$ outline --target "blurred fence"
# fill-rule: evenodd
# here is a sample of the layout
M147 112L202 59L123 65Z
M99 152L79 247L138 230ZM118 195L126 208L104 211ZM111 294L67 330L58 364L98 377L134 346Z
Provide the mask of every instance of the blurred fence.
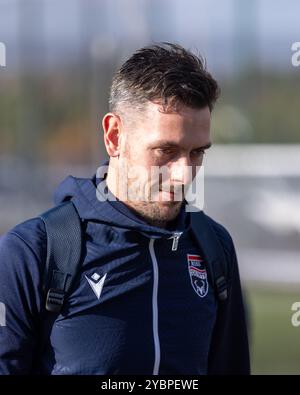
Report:
M300 213L299 209L300 199L300 145L263 145L243 145L217 146L207 156L205 194L206 211L223 224L228 227L235 241L240 264L241 276L245 282L266 283L284 287L299 287L300 279Z

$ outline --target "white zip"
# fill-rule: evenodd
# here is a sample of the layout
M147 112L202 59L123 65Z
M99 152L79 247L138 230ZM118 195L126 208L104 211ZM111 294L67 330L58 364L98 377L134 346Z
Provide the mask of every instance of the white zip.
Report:
M178 245L179 239L182 233L183 232L175 232L170 238L174 239L173 240L172 247L172 251L176 251L178 247Z
M156 258L154 248L154 243L155 239L150 239L149 244L149 249L153 267L153 288L152 301L153 323L153 332L154 344L155 358L154 362L153 375L158 375L159 371L160 359L160 343L158 331L158 305L157 301L158 289L158 279L159 279L157 259Z

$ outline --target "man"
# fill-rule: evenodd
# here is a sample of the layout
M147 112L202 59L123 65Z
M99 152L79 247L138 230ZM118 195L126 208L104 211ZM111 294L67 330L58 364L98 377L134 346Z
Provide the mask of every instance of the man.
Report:
M191 231L191 214L187 208L187 201L179 193L195 179L197 168L202 165L204 153L211 146L210 129L211 112L219 93L218 85L205 68L201 59L178 45L164 43L143 48L132 55L114 76L110 97L110 112L103 117L104 141L109 158L92 179L80 179L69 176L59 187L55 197L56 204L71 200L81 218L83 233L83 252L78 275L59 313L55 314L46 311L43 289L43 276L47 254L47 238L44 222L39 218L29 220L15 227L2 238L0 245L0 300L2 304L5 324L0 327L0 373L5 374L167 374L249 374L249 358L246 325L236 257L232 239L224 227L207 217L229 263L228 298L219 302L212 278L208 276L208 261ZM151 178L153 168L166 169L165 174L155 179ZM204 233L198 237L204 240Z

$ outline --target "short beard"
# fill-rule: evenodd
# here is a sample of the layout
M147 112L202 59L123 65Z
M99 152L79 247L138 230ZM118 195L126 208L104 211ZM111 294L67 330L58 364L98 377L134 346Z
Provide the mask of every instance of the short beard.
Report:
M148 202L130 201L126 201L126 205L130 207L135 213L149 224L153 226L162 228L166 228L167 224L175 219L178 215L182 206L182 202L171 202L168 204L164 203L162 207L159 202Z
M178 215L180 211L183 201L163 201L165 202L157 201L151 201L150 196L150 191L148 191L147 196L148 201L143 199L139 200L129 199L122 202L132 209L135 213L139 217L145 221L149 224L156 227L165 228L167 225L167 223L175 219ZM123 157L126 158L128 164L131 165L131 158L134 157L134 153L131 152L130 142L126 141L125 148L125 152L123 153ZM122 174L119 167L119 177L124 180L127 178L125 174ZM134 192L134 188L131 184L129 179L127 187L132 189ZM121 169L125 170L124 169L122 165L121 163Z

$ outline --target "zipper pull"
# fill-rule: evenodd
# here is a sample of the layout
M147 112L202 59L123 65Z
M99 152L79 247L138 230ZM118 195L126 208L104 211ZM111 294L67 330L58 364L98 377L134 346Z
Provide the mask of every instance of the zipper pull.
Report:
M180 233L174 233L173 237L172 235L173 240L172 247L172 251L176 251L178 247L178 245L179 239L182 233L183 232L178 232Z

